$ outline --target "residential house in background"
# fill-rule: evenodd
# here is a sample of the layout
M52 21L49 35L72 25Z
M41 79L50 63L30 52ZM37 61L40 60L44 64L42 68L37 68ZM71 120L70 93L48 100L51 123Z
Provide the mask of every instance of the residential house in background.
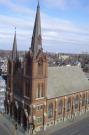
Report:
M1 75L0 77L0 113L4 113L5 112L5 108L4 104L5 98L6 89L6 85L5 81L2 77Z

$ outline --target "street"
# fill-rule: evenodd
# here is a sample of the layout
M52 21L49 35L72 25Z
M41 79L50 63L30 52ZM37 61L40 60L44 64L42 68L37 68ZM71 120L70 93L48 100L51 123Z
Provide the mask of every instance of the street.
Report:
M0 135L11 135L10 132L6 126L5 128L5 124L4 126L1 122L0 125Z
M66 127L54 132L55 133L50 134L53 135L89 135L89 117L87 118L86 118L69 126Z
M89 117L86 117L81 120L77 120L79 121L73 123L72 122L71 120L71 125L65 127L64 128L62 124L61 128L60 130L60 126L59 124L59 129L55 130L57 131L53 130L55 131L52 130L52 132L47 132L45 133L43 132L42 131L40 135L44 134L47 135L89 135ZM9 122L11 121L7 121L7 119L3 117L0 117L0 135L12 135L13 134L11 129L13 129L13 127L12 123ZM19 135L22 135L22 133L20 132L16 133ZM52 129L55 127L51 127Z

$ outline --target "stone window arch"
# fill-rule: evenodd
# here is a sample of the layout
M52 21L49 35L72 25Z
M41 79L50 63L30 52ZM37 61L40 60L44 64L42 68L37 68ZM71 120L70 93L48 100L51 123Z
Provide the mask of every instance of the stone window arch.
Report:
M40 83L38 83L36 93L36 98L40 98Z
M24 71L27 76L32 74L32 65L30 57L27 56L25 61L24 64L25 67Z
M77 109L79 104L79 96L77 95L75 95L74 100L74 105L75 109Z
M66 109L68 113L71 109L71 97L68 97L67 102L67 104Z
M44 83L41 83L41 97L44 97Z
M44 97L44 86L43 82L39 83L38 82L36 93L36 98L40 98Z
M31 82L31 81L27 79L25 81L25 96L28 97L30 96ZM19 82L19 81L18 80L18 82Z
M87 94L87 102L89 105L89 91Z
M41 58L38 62L38 72L39 76L41 74L43 74L43 60Z
M61 98L58 103L58 113L59 115L62 114L63 102Z
M53 116L53 103L50 103L48 106L48 118L52 118Z
M82 106L85 106L85 99L86 101L85 97L85 93L83 93L82 98Z

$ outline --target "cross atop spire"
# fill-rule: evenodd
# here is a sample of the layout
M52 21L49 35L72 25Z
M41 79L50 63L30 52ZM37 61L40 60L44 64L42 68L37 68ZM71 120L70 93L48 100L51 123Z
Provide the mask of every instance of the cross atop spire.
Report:
M16 26L15 28L15 32L13 44L12 53L12 60L16 60L17 58L17 46L16 33Z
M36 7L40 7L39 0L38 1L38 6Z
M38 1L38 2L36 14L35 22L33 32L31 45L31 49L33 53L34 56L36 56L40 49L41 51L42 47L42 43L41 30L41 26L40 13L40 9L39 0Z
M16 31L16 26L15 28L15 33Z

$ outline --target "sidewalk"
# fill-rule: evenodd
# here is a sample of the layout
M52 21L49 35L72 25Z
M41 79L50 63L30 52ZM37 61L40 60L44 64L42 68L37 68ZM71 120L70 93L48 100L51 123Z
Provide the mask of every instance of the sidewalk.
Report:
M10 118L10 117L6 115L2 116L4 115L0 115L0 122L5 126L3 127L7 128L8 132L9 130L10 135L28 135L19 125L18 128L19 129L15 130L15 121Z

